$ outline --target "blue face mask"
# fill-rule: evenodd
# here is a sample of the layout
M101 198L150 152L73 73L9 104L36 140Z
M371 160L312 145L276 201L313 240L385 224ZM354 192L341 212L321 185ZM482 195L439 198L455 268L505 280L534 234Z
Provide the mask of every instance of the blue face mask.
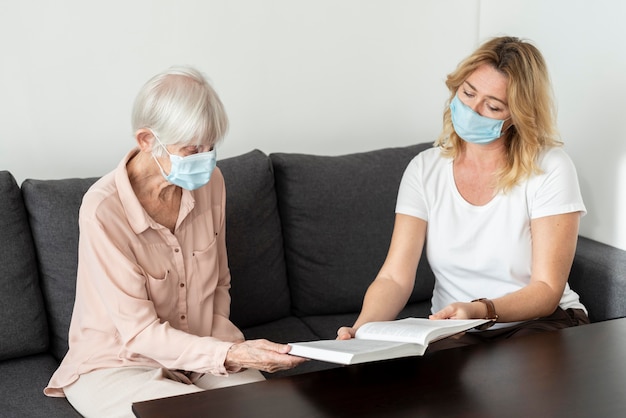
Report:
M477 144L487 144L499 138L502 134L502 128L505 120L499 120L481 116L468 106L461 102L457 94L450 103L451 117L453 126L457 134L465 141Z
M170 173L166 175L158 160L154 157L160 169L163 176L168 182L188 190L194 190L207 184L216 165L216 149L206 152L202 152L183 157L169 153L166 148L155 135L155 137L159 143L165 150L169 156L171 164Z

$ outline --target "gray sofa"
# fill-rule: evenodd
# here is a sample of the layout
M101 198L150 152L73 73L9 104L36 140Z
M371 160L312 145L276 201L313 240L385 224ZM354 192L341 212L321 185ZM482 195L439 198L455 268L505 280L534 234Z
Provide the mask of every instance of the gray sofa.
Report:
M403 170L413 156L431 145L419 145L332 157L279 153L268 155L255 151L219 162L227 187L227 241L232 278L232 320L241 328L248 339L265 338L280 342L335 338L336 328L355 321L365 291L384 259L392 230L396 193ZM10 172L0 173L0 295L0 417L38 417L79 416L64 398L46 398L41 392L67 349L67 335L74 298L78 235L77 218L82 196L96 179L25 180L19 188ZM581 236L569 282L590 310L592 322L626 316L626 252ZM427 316L434 278L426 262L418 268L416 285L409 303L400 316ZM293 370L268 376L273 378L335 366L311 361Z

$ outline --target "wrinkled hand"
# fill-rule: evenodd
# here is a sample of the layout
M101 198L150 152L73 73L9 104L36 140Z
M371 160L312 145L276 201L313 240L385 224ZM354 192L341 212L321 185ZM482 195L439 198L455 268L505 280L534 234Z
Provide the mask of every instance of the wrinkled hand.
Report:
M289 345L279 344L262 339L258 340L250 340L234 344L228 351L224 364L227 369L232 370L240 368L252 368L272 373L280 370L284 370L292 368L306 361L306 359L299 357L286 354L292 349Z
M484 317L484 316L480 310L481 306L478 306L474 303L469 303L455 302L445 307L441 310L429 316L430 319L468 319Z
M337 340L347 340L355 337L355 334L356 330L354 328L350 327L340 327L337 333Z

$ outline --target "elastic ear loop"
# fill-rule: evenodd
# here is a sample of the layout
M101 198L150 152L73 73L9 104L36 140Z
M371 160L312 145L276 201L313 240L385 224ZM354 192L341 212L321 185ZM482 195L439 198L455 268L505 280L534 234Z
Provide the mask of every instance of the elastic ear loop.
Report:
M171 159L172 154L170 154L166 147L160 140L156 134L150 129L150 131L159 144L159 146L160 144ZM154 160L157 164L158 165L161 172L164 177L167 178L168 174L166 174L163 168L156 157L152 151L151 154Z

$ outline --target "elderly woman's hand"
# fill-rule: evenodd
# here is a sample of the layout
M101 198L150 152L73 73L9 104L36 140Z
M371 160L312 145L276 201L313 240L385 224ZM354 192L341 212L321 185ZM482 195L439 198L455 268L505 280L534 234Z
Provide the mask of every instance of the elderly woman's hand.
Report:
M228 351L224 365L229 370L235 370L243 368L252 368L272 373L280 370L284 370L292 368L308 360L300 357L287 355L291 348L289 345L279 344L263 339L246 341L234 344Z

